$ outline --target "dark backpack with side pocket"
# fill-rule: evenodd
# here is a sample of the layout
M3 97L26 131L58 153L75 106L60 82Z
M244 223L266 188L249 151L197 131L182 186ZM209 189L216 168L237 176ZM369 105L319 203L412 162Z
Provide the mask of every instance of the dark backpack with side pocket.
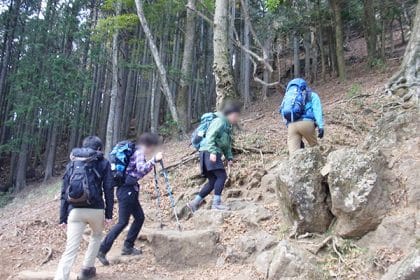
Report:
M74 206L85 207L91 205L98 196L99 190L97 184L98 179L101 177L97 170L95 169L98 158L97 151L89 148L73 148L70 158L72 159L68 169L69 183L66 190L66 196L68 203Z

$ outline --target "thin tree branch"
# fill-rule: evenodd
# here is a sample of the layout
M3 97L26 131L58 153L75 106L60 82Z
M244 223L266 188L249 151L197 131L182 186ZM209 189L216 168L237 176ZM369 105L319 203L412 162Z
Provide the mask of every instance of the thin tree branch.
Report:
M203 19L207 22L212 26L213 26L213 21L208 17L198 10L197 10L195 6L187 4L186 7L188 9L189 9L194 12Z

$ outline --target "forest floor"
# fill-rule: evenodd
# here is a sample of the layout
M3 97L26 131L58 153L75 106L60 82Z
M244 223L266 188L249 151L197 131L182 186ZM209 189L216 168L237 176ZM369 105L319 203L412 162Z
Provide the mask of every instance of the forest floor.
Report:
M65 245L65 233L57 226L59 202L59 191L60 181L58 177L55 182L48 185L39 184L31 187L24 193L0 210L0 279L16 279L19 272L26 270L54 272ZM348 81L341 83L332 78L325 82L313 85L313 90L319 93L324 106L326 129L325 138L320 141L322 149L326 151L346 146L355 146L361 141L382 113L374 95L382 90L385 83L396 70L399 64L399 59L390 59L382 66L375 69L367 69L363 62L355 62L348 66ZM237 155L231 178L247 178L257 169L267 170L287 157L286 130L277 111L282 96L276 94L263 101L257 102L245 111L241 125L241 130L235 138L235 144L265 151L272 151L274 154L242 153ZM156 262L150 248L145 241L139 241L138 246L143 248L144 253L141 257L107 267L98 266L99 279L261 279L252 265L226 262L179 270L172 270ZM192 161L171 170L170 179L175 196L199 189L201 182L196 179L199 172L197 161ZM274 199L258 201L259 192L257 190L248 192L248 200L256 201L270 212L271 218L261 223L260 228L281 239L285 237L286 230L273 193ZM146 215L145 231L156 227L155 220L156 209L152 175L148 175L141 183L142 187L140 200ZM165 161L168 165L175 163L193 152L187 141L182 142L171 140L163 145ZM233 215L224 224L220 239L223 246L231 244L242 234L250 229ZM168 198L164 197L164 211L165 223L168 228L175 228L174 222L170 220L171 214ZM117 255L122 245L123 233L109 255ZM227 189L240 188L243 184L238 180L233 180ZM80 254L73 269L74 273L79 271L83 254ZM184 230L193 229L194 225L189 221L182 220ZM327 270L333 271L337 268L333 260L325 264ZM350 271L348 276L341 279L354 279ZM83 242L81 252L86 248L87 242ZM364 264L354 262L356 267ZM163 180L161 184L163 190Z

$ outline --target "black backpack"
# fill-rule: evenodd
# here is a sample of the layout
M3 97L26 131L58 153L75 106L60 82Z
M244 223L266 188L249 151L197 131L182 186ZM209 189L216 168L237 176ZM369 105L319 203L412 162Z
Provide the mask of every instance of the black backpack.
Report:
M98 158L97 151L89 148L73 148L70 158L71 162L68 169L69 182L66 191L67 202L74 206L80 206L78 207L88 206L94 203L94 201L98 195L99 191L97 184L98 179L101 177L95 168Z

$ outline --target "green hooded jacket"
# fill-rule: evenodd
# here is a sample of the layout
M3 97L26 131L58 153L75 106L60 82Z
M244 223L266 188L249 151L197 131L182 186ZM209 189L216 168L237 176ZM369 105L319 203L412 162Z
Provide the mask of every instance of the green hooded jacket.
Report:
M232 148L232 127L227 118L222 114L222 113L218 112L216 113L217 117L211 123L201 144L199 151L206 151L211 154L215 154L219 153L224 155L226 159L231 160L233 159Z

